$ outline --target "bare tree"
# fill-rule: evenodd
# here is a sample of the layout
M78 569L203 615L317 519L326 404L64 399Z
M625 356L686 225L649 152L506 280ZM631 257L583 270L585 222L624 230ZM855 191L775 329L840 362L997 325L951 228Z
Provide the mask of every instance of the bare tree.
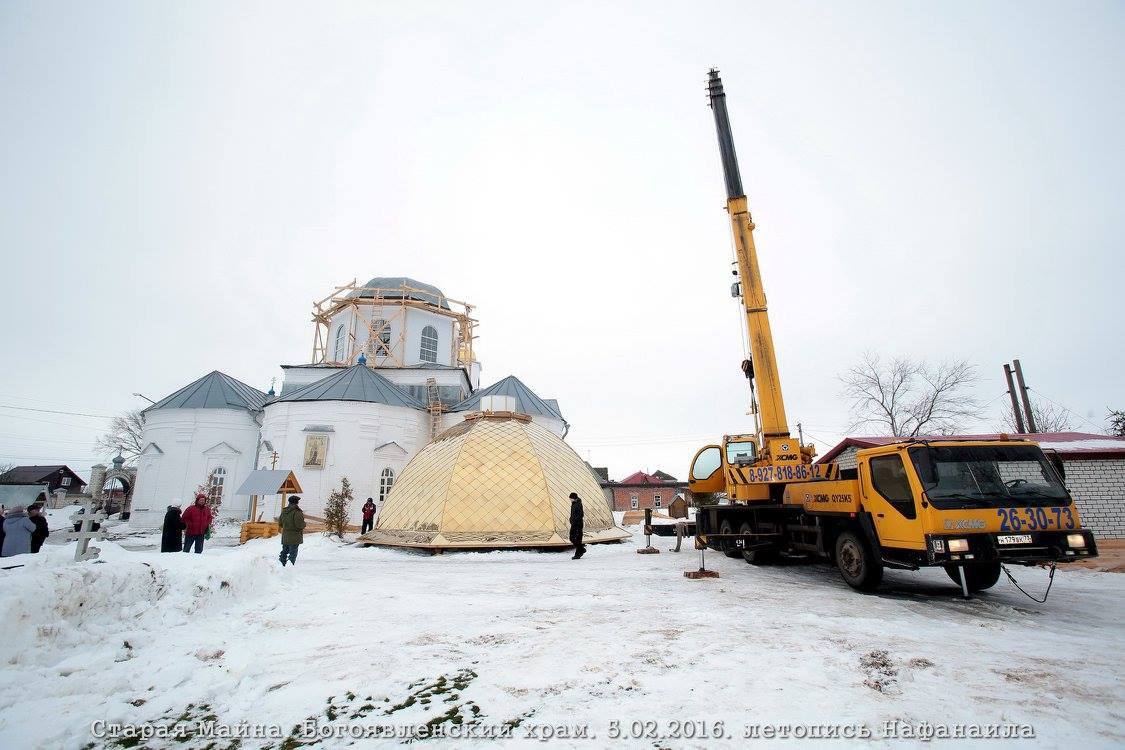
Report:
M1031 407L1037 432L1042 433L1071 431L1075 428L1070 414L1066 409L1047 402L1031 398ZM1006 410L1000 432L1013 434L1018 432L1014 416L1010 410ZM1025 428L1030 429L1026 424Z
M855 420L850 427L851 432L863 427L875 426L886 434L898 437L908 437L926 434L952 434L958 431L966 421L977 416L980 403L968 392L977 379L976 368L963 360L931 366L924 361L903 357L884 363L878 355L867 352L861 362L839 377L845 387L841 395L850 401Z
M0 463L0 476L2 476L10 471L16 467L16 464L8 462Z
M1109 410L1107 417L1110 426L1109 430L1111 434L1116 436L1125 437L1125 410Z
M118 417L114 418L107 433L95 441L95 450L111 458L120 452L127 464L132 464L140 454L143 448L142 439L142 434L144 423L143 416L139 410L130 410Z

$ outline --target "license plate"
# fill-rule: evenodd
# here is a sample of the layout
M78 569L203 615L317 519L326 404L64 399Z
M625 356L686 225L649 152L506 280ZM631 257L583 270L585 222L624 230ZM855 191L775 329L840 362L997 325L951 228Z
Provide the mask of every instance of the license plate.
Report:
M998 543L1002 545L1023 544L1030 544L1032 541L1032 535L1002 535L997 537Z

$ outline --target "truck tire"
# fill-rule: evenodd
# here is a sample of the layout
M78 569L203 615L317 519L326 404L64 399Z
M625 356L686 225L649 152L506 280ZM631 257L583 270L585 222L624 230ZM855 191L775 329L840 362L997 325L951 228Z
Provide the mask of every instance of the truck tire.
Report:
M744 550L741 552L743 559L748 563L754 565L765 565L775 563L779 556L779 550L775 548L768 548L770 549ZM743 523L740 528L739 534L749 534L753 533L753 529L749 523Z
M970 592L976 592L988 589L995 585L999 579L1001 572L1000 562L995 563L982 563L966 565L965 570L966 583ZM957 565L946 565L945 570L952 581L959 587L962 585Z
M736 547L733 541L729 540L723 540L720 545L724 555L729 558L739 558L742 553L740 548ZM732 525L729 520L723 520L720 525L719 534L734 534Z
M860 591L869 592L875 590L881 582L883 574L883 565L874 555L870 546L860 533L850 530L844 530L837 538L835 548L835 558L843 579L853 588Z

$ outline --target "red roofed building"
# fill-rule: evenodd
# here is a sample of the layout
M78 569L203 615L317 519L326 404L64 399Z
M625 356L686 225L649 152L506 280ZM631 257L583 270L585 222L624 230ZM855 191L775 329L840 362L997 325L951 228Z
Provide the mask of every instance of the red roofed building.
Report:
M1057 452L1062 461L1066 472L1065 483L1072 493L1083 524L1101 538L1125 538L1125 438L1088 433L1058 432L1059 433L962 435L946 436L935 435L910 438L916 440L972 440L1008 438L1034 440L1047 452ZM847 437L822 456L817 463L837 462L842 470L856 467L855 453L859 450L908 439L885 436Z
M687 482L679 481L670 474L658 470L650 474L639 470L619 481L608 481L604 486L611 492L613 511L624 511L650 508L657 509L666 508L677 495L687 495Z

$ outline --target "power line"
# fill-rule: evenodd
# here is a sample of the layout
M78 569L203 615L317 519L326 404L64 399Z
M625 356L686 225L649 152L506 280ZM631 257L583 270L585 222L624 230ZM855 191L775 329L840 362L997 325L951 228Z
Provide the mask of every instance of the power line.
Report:
M46 413L85 417L101 419L113 419L113 415L96 414L68 411L56 410L0 404L0 408L11 409L22 411L40 412Z
M65 423L51 420L41 419L36 417L18 414L5 414L6 419L18 419L36 423L67 427L84 430L101 431L106 429L102 426L87 424Z
M1028 386L1028 390L1032 390L1036 392L1037 395L1045 399L1049 402L1080 419L1086 422L1100 431L1105 429L1105 425L1098 425L1082 415L1075 412L1046 396L1041 390Z
M81 409L85 406L68 402L62 402L53 400L22 396L14 394L0 393L0 398L7 399L13 399L19 401L28 401L55 407Z

